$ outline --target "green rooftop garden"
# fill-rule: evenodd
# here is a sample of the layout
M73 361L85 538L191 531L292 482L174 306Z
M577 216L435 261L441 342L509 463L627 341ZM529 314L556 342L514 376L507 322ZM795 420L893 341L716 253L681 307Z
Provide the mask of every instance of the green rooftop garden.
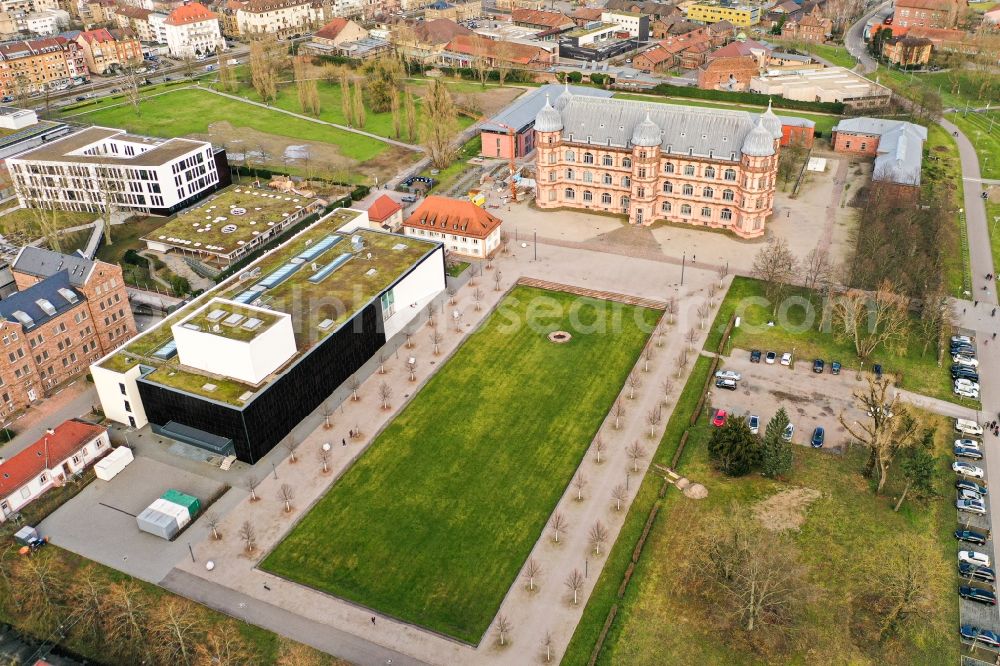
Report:
M185 323L186 326L195 326L202 332L242 342L249 342L268 329L279 320L278 316L256 308L243 307L217 300L213 300L205 306L194 316ZM255 328L248 328L243 325L254 318L260 322ZM240 319L234 323L226 323L228 318L234 315L239 315Z

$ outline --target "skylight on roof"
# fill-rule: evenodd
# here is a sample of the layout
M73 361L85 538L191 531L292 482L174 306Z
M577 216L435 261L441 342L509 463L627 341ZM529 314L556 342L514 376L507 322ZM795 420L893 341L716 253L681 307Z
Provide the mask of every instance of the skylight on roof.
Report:
M52 316L56 314L56 309L51 302L44 298L40 298L35 301L39 308L43 310L47 315Z

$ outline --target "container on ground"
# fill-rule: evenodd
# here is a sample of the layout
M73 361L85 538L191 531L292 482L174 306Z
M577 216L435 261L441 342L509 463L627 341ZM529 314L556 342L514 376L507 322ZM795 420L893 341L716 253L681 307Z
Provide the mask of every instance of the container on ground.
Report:
M179 532L179 528L176 519L171 515L163 513L152 508L148 507L138 515L136 519L138 527L140 530L154 535L169 541Z
M200 510L200 502L197 498L193 496L174 489L169 489L160 497L165 500L183 507L187 510L192 519L197 516Z
M105 481L109 481L126 467L130 463L134 460L133 452L126 446L121 446L114 449L107 455L96 463L94 468L96 477Z
M187 507L177 504L161 498L157 498L149 507L159 512L173 517L177 523L178 529L182 529L191 522L192 517Z

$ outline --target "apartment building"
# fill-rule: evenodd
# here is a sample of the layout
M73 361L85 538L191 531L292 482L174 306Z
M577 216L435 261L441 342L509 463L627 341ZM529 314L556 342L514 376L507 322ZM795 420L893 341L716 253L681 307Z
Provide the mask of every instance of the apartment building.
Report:
M187 206L229 182L229 170L224 151L215 151L210 143L180 138L162 139L129 134L122 130L94 126L27 151L6 160L21 206L83 211L101 211L111 204L114 208L149 214L165 215Z
M131 64L141 62L143 58L141 43L134 35L117 30L111 31L106 28L100 28L93 30L81 32L75 40L83 52L85 60L89 70L94 73L103 75L107 70L123 69Z
M640 13L635 12L617 11L604 11L601 16L601 21L606 24L612 24L618 27L620 31L628 33L628 36L644 41L649 40L650 30L650 26L649 17Z
M432 195L423 199L419 205L403 222L403 231L406 236L443 243L448 253L468 257L483 259L494 253L499 246L501 220L473 202Z
M247 39L266 34L270 34L283 39L307 32L314 23L314 13L311 0L248 0L235 14L240 36Z
M135 35L140 42L153 42L158 41L150 26L149 17L153 12L147 9L130 5L126 5L119 8L116 14L115 19L118 26L121 30L126 30Z
M941 28L946 29L955 28L962 17L969 12L968 0L897 0L893 16L894 25L904 28L918 27L923 28Z
M213 53L218 48L225 48L217 15L198 2L186 2L171 11L162 22L164 32L162 41L167 44L170 56L183 57ZM151 15L151 22L155 15Z
M20 250L11 267L18 291L0 301L0 417L8 417L47 395L51 390L86 371L90 363L112 351L132 337L136 331L120 266L86 259L76 255L65 255L40 248L28 246Z
M612 98L581 97L564 92L553 106L547 102L535 119L537 204L541 209L576 208L628 215L629 223L647 225L660 220L728 230L742 238L762 237L766 220L772 214L782 122L770 109L758 117L745 112L637 102Z
M75 83L89 83L89 73L82 50L76 42L59 36L54 37L0 44L0 93L5 96L21 96L33 92L62 87Z
M761 18L761 8L757 6L727 6L711 4L692 4L687 7L686 16L689 20L709 24L724 20L730 22L733 26L748 27L758 24Z

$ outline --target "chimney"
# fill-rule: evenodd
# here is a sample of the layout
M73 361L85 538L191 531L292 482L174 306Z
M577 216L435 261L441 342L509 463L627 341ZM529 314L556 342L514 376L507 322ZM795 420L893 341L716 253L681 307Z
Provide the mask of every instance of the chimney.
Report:
M0 457L0 465L3 465L5 461L5 458L1 456Z
M56 431L52 428L48 428L47 430L46 428L46 433L51 436L54 436L55 432Z

